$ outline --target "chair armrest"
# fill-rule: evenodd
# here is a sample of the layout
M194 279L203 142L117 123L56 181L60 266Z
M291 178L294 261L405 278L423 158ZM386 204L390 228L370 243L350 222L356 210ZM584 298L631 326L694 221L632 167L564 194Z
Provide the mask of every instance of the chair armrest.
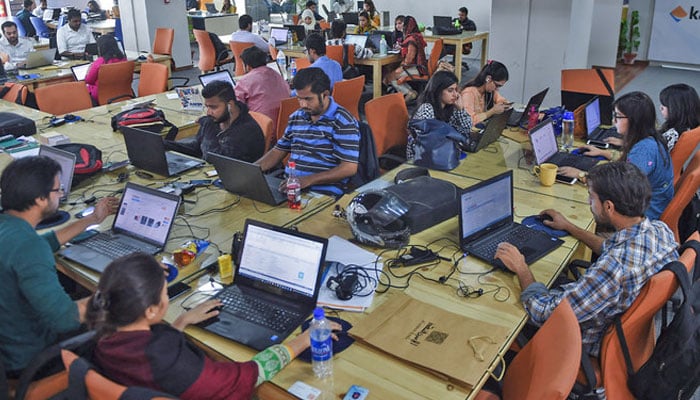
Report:
M117 96L116 96L107 100L107 104L110 104L118 100L127 99L132 99L136 97L132 94L122 94Z
M181 84L179 85L173 85L173 87L182 87L187 86L189 82L189 78L183 77L171 77L167 79L170 81L180 80L185 81Z

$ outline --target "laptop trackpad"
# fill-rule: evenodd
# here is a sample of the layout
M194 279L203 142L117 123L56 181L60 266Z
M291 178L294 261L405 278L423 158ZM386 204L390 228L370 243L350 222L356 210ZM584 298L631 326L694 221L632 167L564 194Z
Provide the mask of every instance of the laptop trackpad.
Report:
M286 338L272 330L249 322L226 313L224 308L217 321L207 326L206 329L222 336L227 337L258 350L262 350L271 345L279 343Z

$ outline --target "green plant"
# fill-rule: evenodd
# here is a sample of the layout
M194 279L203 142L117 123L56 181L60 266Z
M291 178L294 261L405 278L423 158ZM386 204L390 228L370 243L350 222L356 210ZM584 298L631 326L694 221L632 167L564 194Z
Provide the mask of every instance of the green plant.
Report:
M639 13L637 10L633 10L627 18L621 21L621 25L618 48L618 52L621 56L624 53L630 54L631 53L636 53L639 47L640 43L639 18Z

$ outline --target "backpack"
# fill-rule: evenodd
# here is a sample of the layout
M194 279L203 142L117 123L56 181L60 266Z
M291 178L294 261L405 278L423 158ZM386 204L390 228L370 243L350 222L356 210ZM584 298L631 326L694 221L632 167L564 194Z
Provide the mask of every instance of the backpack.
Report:
M26 136L33 136L37 131L35 122L30 119L14 113L8 112L0 112L0 136L3 136L7 134L11 134L15 137Z
M36 109L38 109L34 93L30 92L26 85L17 83L7 82L2 86L0 86L0 99L1 99Z
M368 124L364 122L360 122L359 125L360 136L359 151L359 155L356 174L350 178L349 184L352 188L356 188L377 178L379 175L380 170L373 135Z
M342 71L343 79L352 79L360 76L360 72L356 66L349 64L348 59L348 54L349 46L346 44L342 44L342 52L343 60Z
M76 143L70 143L53 146L56 148L75 154L76 156L72 186L76 186L86 179L94 175L102 170L102 152L96 147L90 144Z
M663 328L649 360L635 373L633 369L628 347L618 319L616 321L616 330L621 343L628 373L628 386L637 399L679 399L683 400L691 398L700 384L700 313L700 242L691 241L684 244L679 250L680 254L690 246L697 252L692 281L684 265L677 260L668 264L661 270L670 270L675 274L683 295L683 301L674 310L674 317L670 324Z
M209 35L215 50L216 56L216 60L219 62L229 57L229 47L223 44L223 43L217 35L210 32L209 31Z
M113 131L117 131L120 127L131 127L145 130L156 133L161 133L164 127L169 128L167 135L168 138L174 138L178 132L178 128L165 119L165 115L162 110L149 107L136 108L119 113L113 116L111 120L111 124Z

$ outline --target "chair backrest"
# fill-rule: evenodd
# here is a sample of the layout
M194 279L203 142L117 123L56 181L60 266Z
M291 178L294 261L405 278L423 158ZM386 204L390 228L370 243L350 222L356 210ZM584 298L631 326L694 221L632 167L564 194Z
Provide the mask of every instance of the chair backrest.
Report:
M115 29L113 35L115 39L122 43L124 43L123 36L123 31L121 21L122 20L118 17L114 19L115 25Z
M402 94L398 93L393 93L368 101L365 105L365 116L374 136L377 153L378 156L385 154L386 150L397 145L406 145L408 136L407 127L409 117L405 102Z
M337 62L342 66L344 65L342 54L343 45L331 45L326 47L326 56L331 59Z
M143 63L141 66L138 88L138 96L141 97L165 92L168 88L168 67L162 64L156 63Z
M265 140L265 151L267 152L274 141L275 130L272 119L262 113L253 111L249 111L249 113L256 121L261 128L263 132Z
M283 99L280 104L277 121L276 134L276 139L279 140L283 135L288 123L289 116L295 111L299 108L299 103L296 97L290 97L292 98Z
M41 111L54 115L60 115L90 108L93 106L91 97L84 82L66 82L38 87L35 91L36 100L38 106Z
M273 61L277 59L278 51L276 47L271 45L272 44L268 44L270 56Z
M298 25L299 21L299 15L296 14L292 16L293 23L294 25Z
M534 400L545 399L554 400L567 398L575 382L581 359L582 347L580 327L576 316L568 301L565 297L533 337L519 352L507 369L503 381L503 400Z
M332 27L331 26L330 22L326 21L319 21L319 26L321 30L328 30Z
M135 64L134 61L126 61L117 63L103 64L98 71L98 103L101 105L107 104L115 100L129 97L133 97L132 84Z
M44 22L42 18L40 18L32 16L30 20L35 29L37 34L39 37L48 38L52 35L49 29Z
M671 151L670 154L673 165L674 181L674 186L677 187L678 182L682 174L682 169L684 164L695 150L700 141L700 127L695 128L681 134L677 142Z
M193 29L193 33L198 44L199 54L199 61L198 66L202 73L208 72L214 69L216 65L216 51L207 31L197 29Z
M158 27L156 29L154 41L153 46L153 54L159 54L172 55L172 49L174 38L174 28L166 28Z
M428 73L431 77L437 69L442 52L443 48L443 39L438 39L433 43L433 47L430 54L428 61Z
M244 50L255 45L251 42L238 42L230 41L229 43L230 47L235 59L235 76L241 76L245 74L244 64L240 56Z
M22 22L19 17L13 16L12 17L13 22L17 25L18 36L26 36L26 31L24 26Z
M359 113L359 101L363 92L365 80L365 75L361 75L355 78L336 82L333 88L332 96L335 101L350 112L358 121L360 120Z
M2 99L10 102L14 102L18 104L25 104L27 99L28 93L28 89L25 85L17 83L10 82L6 82L3 86L0 86L0 90L5 91L5 88L9 88L2 97Z
M679 221L684 210L700 187L700 152L697 152L693 157L687 169L680 178L673 197L660 217L660 220L664 221L674 233L676 241L680 243ZM683 136L687 135L690 132L686 132Z
M295 62L297 67L297 71L307 68L311 66L311 63L308 58L304 57L298 57L300 58L295 58Z

